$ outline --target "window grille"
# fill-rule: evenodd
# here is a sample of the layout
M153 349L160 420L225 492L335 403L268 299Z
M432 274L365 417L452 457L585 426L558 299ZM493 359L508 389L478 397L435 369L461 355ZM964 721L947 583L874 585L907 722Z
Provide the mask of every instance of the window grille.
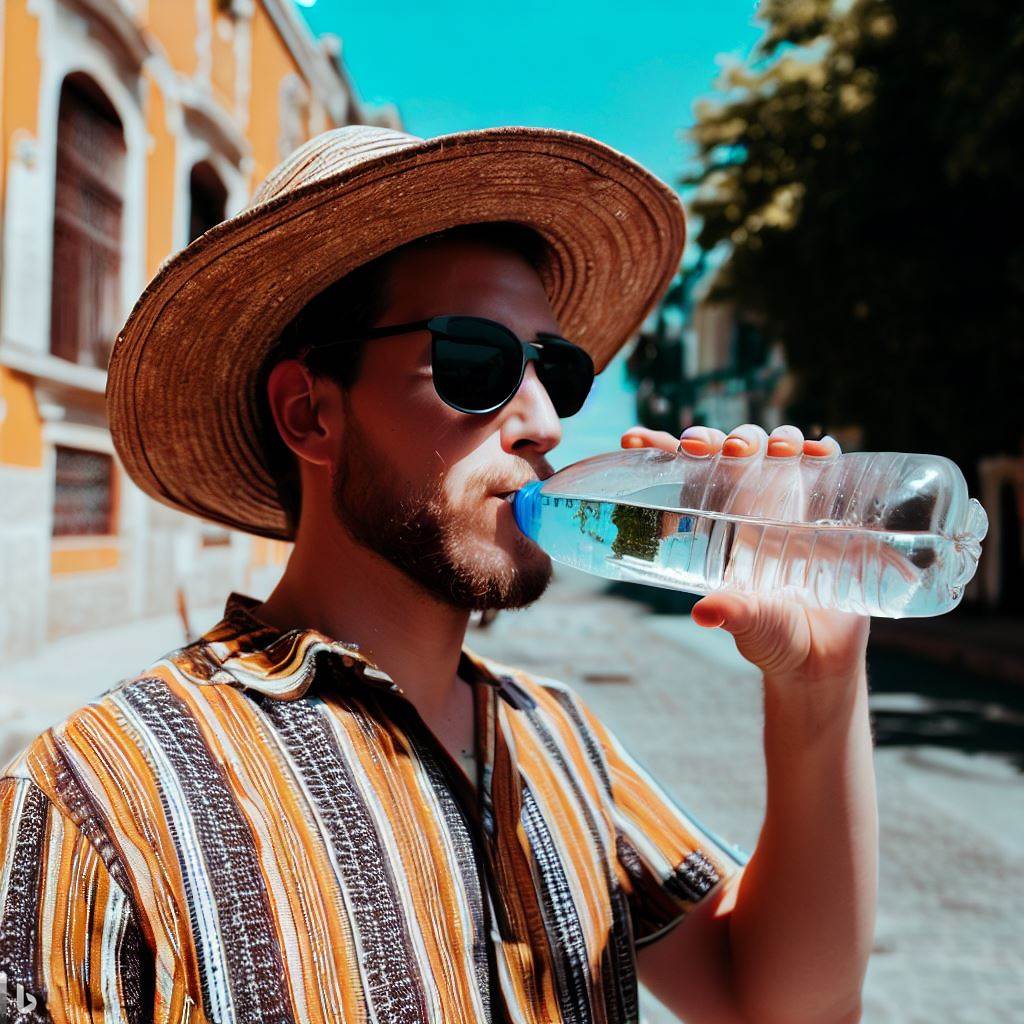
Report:
M103 453L60 446L56 447L56 461L53 536L106 536L114 533L114 478L113 457Z

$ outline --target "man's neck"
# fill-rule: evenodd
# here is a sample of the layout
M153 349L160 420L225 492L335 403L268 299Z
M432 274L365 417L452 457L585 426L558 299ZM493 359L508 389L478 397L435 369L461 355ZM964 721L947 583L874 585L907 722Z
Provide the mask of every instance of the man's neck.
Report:
M390 676L427 721L445 716L456 695L457 672L469 616L468 611L453 608L428 593L388 562L360 545L346 544L296 544L284 574L268 600L254 611L259 619L277 628L312 628L335 640L358 644L360 652Z

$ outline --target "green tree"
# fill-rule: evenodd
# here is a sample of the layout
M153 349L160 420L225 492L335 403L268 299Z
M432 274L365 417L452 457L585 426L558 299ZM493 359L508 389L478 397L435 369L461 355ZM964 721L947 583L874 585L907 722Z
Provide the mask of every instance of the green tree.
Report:
M730 250L715 290L763 316L769 336L782 341L800 386L789 414L800 425L860 423L868 450L935 451L955 459L971 478L976 457L996 451L1019 453L1024 436L1024 403L1016 393L1024 382L1024 178L1019 153L1024 130L1024 8L1001 0L945 0L940 5L913 0L764 0L758 12L766 31L750 60L724 68L718 98L698 104L692 136L700 154L693 172L681 183L697 186L691 210L702 220L697 243L706 252L723 245Z

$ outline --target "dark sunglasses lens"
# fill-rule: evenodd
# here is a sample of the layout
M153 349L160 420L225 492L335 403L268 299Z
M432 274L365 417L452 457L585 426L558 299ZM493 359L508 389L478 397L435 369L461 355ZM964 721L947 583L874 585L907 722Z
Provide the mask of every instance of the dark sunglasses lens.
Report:
M516 340L499 329L492 329L486 325L460 326L456 323L449 325L447 335L434 338L432 368L435 389L440 397L450 405L467 412L484 412L496 407L513 394L519 382L522 365L522 350Z
M539 378L545 387L560 418L572 416L581 409L592 387L594 378L594 365L588 354L576 346L566 343L546 343L543 347L541 357L537 367Z

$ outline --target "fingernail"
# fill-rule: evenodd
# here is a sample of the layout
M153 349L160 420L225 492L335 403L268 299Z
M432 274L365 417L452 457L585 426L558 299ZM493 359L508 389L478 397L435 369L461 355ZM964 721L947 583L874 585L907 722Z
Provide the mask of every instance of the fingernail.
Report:
M730 437L725 440L722 447L722 454L728 456L743 456L749 453L750 447L744 439L736 437Z
M708 444L698 438L682 438L680 442L680 447L690 455L700 456L708 454L710 449Z
M804 454L818 457L830 454L833 449L831 444L824 439L819 440L806 440L804 446Z
M769 442L767 448L767 452L768 456L784 457L796 454L796 449L792 442L777 439Z
M700 617L694 615L694 620L700 626L707 629L712 629L721 627L724 624L725 618L719 615L712 621L701 621Z
M641 447L645 444L641 437L634 435L629 435L624 440L625 447L636 448Z

